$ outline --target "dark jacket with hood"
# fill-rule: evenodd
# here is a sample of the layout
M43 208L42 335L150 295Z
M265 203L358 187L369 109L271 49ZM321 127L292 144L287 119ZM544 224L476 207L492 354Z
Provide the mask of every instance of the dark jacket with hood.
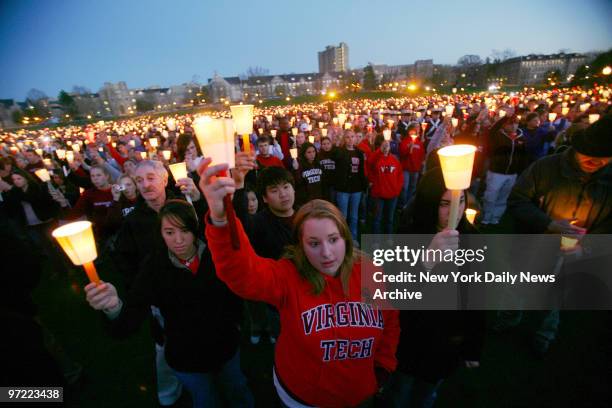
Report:
M487 153L490 160L489 170L495 173L502 174L520 174L529 164L529 156L526 149L525 139L522 133L519 129L515 138L512 138L504 132L503 127L510 118L506 116L498 121L490 130L487 148Z
M423 311L401 310L400 315L401 333L397 353L399 371L431 383L434 383L451 375L465 361L479 361L484 342L485 330L485 313L480 311ZM420 182L410 209L405 211L400 222L398 233L425 234L435 234L437 230L438 210L440 199L446 190L440 168L435 168L425 173ZM457 229L462 234L473 234L478 232L466 219L464 214ZM438 265L434 268L435 272L446 265Z
M575 150L571 148L561 153L545 157L532 164L518 179L510 195L508 202L508 210L516 220L523 233L544 233L551 221L562 219L578 219L577 224L587 229L588 233L612 233L612 165L608 165L595 173L588 174L581 171L575 159Z

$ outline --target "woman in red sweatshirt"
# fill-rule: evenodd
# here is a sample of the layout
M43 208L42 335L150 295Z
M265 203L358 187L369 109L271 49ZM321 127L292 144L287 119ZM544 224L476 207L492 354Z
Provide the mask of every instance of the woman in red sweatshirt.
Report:
M323 200L312 200L299 210L294 219L294 245L290 248L286 257L278 261L257 256L239 221L237 226L240 243L240 249L233 250L222 197L235 191L235 183L231 178L213 176L228 168L226 164L208 167L211 160L207 159L200 167L200 186L206 197L210 209L206 217L206 234L218 276L239 296L272 304L280 311L281 331L276 346L273 376L275 387L283 404L289 407L349 407L370 402L376 393L378 387L396 365L395 353L399 334L397 311L383 311L361 302L361 265L363 260L354 250L350 232L342 214L330 203Z
M411 124L407 130L407 135L403 137L399 147L400 157L400 161L403 169L404 175L403 187L401 193L400 208L405 208L416 189L419 175L422 169L425 156L425 148L423 143L418 134L419 128L418 124Z
M402 190L404 180L404 176L400 162L390 152L390 142L385 140L379 149L370 156L370 179L372 183L371 193L375 206L375 215L373 225L373 233L378 234L382 233L381 224L384 224L384 233L391 234L393 231L394 215L398 198Z

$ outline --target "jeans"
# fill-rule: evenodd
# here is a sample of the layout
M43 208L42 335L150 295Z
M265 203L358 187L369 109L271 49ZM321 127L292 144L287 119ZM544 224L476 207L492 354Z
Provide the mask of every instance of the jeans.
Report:
M348 193L338 191L336 197L339 208L347 221L352 236L354 240L358 241L358 221L359 209L361 198L361 192Z
M156 343L155 346L156 355L155 355L157 386L157 391L158 399L161 405L172 405L179 399L182 393L182 387L181 382L176 378L175 374L166 361L165 356L165 345L161 345ZM151 312L153 316L158 322L162 330L165 326L165 320L161 314L160 309L155 306L151 306Z
M432 408L437 397L437 391L443 381L441 380L436 383L430 383L401 372L397 370L392 376L390 381L389 388L384 399L383 407L394 408Z
M208 408L221 406L218 393L222 394L229 407L253 407L254 404L252 395L247 385L247 381L240 368L240 353L238 352L217 372L204 373L192 372L186 372L174 371L177 377L192 396L193 404L193 408Z
M486 187L483 199L484 203L483 208L483 213L484 211L482 222L484 224L498 224L505 211L508 197L517 178L517 174L506 175L489 171L487 172Z
M384 225L384 233L389 234L393 232L394 215L396 206L397 205L398 197L390 199L373 198L375 207L375 215L373 225L373 233L378 234L382 233L381 224L382 222Z
M401 197L400 203L400 207L403 208L407 205L410 199L415 192L419 176L419 172L411 172L404 170L404 181L403 186L400 197Z

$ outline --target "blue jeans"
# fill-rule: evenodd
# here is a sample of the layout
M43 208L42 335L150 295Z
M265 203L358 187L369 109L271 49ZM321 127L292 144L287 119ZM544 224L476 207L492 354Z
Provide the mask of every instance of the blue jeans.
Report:
M384 233L389 234L393 232L394 215L396 206L397 205L398 197L390 199L373 198L375 207L375 215L373 225L373 233L378 234L382 233L381 224L382 222L384 225Z
M432 408L437 397L437 391L442 383L442 379L436 383L430 383L398 371L396 371L392 376L383 406L391 408Z
M338 206L348 223L353 239L358 241L358 219L361 196L361 192L348 193L338 191L336 197Z
M410 199L415 192L419 176L419 172L411 172L404 170L404 181L401 196L400 206L403 208L407 205Z
M223 406L220 402L217 394L221 393L230 407L253 407L254 404L252 395L247 385L247 381L240 368L240 353L238 352L217 372L204 373L192 372L184 372L174 371L177 377L192 396L193 404L193 408L205 408Z

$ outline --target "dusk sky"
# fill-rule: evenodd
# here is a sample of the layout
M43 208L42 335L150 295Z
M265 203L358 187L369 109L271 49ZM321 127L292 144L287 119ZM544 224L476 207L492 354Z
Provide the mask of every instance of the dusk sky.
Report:
M349 45L349 62L351 67L361 67L370 62L378 64L411 64L414 60L433 58L434 62L455 64L463 54L477 54L484 58L494 49L512 48L519 55L534 53L553 53L565 49L576 53L612 48L612 2L608 0L503 1L431 1L311 0L306 2L266 1L147 0L143 1L62 0L52 1L18 0L0 0L0 98L23 100L29 89L36 87L55 99L60 89L71 90L74 85L84 86L95 92L106 82L126 81L128 87L167 86L190 81L195 76L204 84L215 71L224 76L240 75L250 66L263 66L272 74L283 73L318 72L317 51L343 41Z

